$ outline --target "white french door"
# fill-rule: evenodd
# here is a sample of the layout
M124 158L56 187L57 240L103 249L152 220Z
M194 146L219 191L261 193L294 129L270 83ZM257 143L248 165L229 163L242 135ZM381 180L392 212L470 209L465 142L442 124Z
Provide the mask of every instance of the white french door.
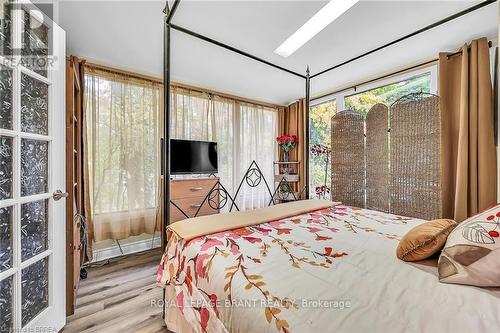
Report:
M60 330L65 324L65 204L64 195L56 191L65 189L65 103L64 99L65 65L65 32L28 2L0 0L0 101L1 105L0 114L0 332L17 332L22 331L47 332Z

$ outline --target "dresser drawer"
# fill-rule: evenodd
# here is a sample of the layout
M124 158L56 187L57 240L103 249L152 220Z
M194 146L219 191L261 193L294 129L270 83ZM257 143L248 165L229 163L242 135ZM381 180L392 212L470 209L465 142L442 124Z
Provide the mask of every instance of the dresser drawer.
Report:
M181 208L188 217L194 217L198 209L202 202L205 197L193 197L193 198L171 199L179 208ZM214 214L220 213L217 209L213 209L209 204L207 200L201 208L197 216L202 216ZM171 203L171 208L170 219L171 223L182 220L187 218L175 207Z
M191 198L198 197L204 198L216 183L219 180L216 178L210 179L206 178L204 179L199 179L179 180L171 181L171 199Z

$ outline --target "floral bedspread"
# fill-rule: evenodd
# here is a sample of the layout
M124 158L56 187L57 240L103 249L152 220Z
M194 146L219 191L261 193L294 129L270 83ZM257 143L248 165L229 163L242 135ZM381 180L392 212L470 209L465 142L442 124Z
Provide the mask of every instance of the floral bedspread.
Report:
M286 219L199 237L187 242L170 240L158 270L157 280L159 284L175 290L175 297L166 300L167 308L178 307L194 332L324 332L326 327L338 330L376 331L390 328L395 331L422 330L430 327L420 327L418 322L412 322L413 315L407 320L401 314L401 303L407 296L410 304L405 310L425 311L411 298L416 295L432 296L431 290L425 291L418 290L409 283L409 277L422 272L396 258L395 251L399 240L408 230L425 221L368 210L344 206L337 206ZM419 283L433 285L437 283L435 276L429 274ZM397 280L401 290L386 286ZM428 309L428 315L431 319L435 310Z

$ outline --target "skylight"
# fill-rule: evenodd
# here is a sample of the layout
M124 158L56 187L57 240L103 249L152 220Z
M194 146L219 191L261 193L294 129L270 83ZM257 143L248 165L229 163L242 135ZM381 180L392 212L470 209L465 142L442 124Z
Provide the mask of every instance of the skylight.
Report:
M274 52L275 53L283 57L288 57L301 47L332 22L343 14L358 2L360 0L331 0L303 25L278 47Z

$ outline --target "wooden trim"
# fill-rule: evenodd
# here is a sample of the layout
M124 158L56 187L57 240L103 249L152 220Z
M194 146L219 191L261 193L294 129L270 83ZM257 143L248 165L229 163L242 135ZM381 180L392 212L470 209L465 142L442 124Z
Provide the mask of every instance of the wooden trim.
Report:
M203 93L214 95L244 103L254 104L268 108L277 109L285 106L256 100L214 90L208 89L209 88L197 87L189 84L178 82L172 82L171 86ZM120 68L110 66L87 60L86 59L84 66L107 72L114 74L123 75L131 78L143 80L162 85L163 87L163 81L161 78Z
M75 219L75 216L83 214L83 190L82 192L83 176L82 133L82 97L79 71L80 61L75 57L66 57L66 64L66 175L66 191L68 195L66 202L66 314L70 315L74 313L74 309L76 302L76 294L79 283L82 252L80 237L82 226L79 219Z
M72 188L69 184L73 184L74 180L73 167L74 159L68 156L72 156L73 146L73 89L74 85L73 64L72 60L67 58L66 63L66 158L66 191L68 194L66 212L66 297L66 316L70 315L74 313L73 271L73 223L73 212L74 192Z

